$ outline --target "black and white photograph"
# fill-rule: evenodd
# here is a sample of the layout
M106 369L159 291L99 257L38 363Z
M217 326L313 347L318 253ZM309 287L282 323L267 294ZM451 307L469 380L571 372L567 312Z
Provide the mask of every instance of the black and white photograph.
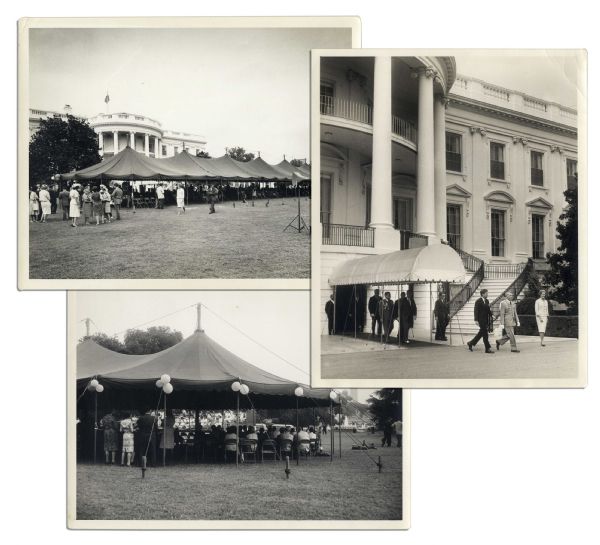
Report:
M410 387L499 387L583 387L587 382L585 285L586 241L585 220L586 216L585 152L587 56L583 50L376 50L312 51L312 144L314 185L313 214L313 385L333 386L355 382Z
M353 388L318 389L309 387L309 293L305 291L82 291L69 293L68 451L69 528L304 528L395 529L408 528L409 430L408 393L398 388L361 389Z
M285 280L310 278L310 168L309 99L310 49L321 47L346 48L360 45L360 21L357 17L293 18L171 18L159 19L24 19L20 20L19 65L20 88L19 149L20 289L181 287L181 281L204 282L204 288L216 279Z

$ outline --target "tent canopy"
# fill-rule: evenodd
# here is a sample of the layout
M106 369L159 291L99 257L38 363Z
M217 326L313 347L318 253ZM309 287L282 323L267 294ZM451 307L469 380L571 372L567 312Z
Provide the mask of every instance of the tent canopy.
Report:
M330 285L353 285L358 284L381 285L388 283L409 283L447 282L460 283L464 282L465 272L462 260L458 253L448 245L441 244L432 245L355 259L340 264L333 271L329 280Z
M193 335L166 350L150 355L123 355L101 347L89 339L77 346L77 368L78 390L83 391L92 377L96 377L104 386L103 397L108 397L114 406L128 406L133 398L146 407L158 399L159 391L155 384L162 374L168 374L174 387L173 393L168 396L169 405L184 408L231 408L235 406L237 394L232 391L231 384L235 381L240 381L250 387L250 396L239 396L243 406L286 408L296 407L296 399L300 407L329 406L329 390L312 389L307 386L277 376L259 368L232 353L214 341L203 332L197 330ZM299 385L304 389L304 395L297 399L294 392Z
M289 172L268 164L260 157L248 162L237 161L227 155L217 158L202 158L191 155L185 150L173 157L159 159L150 157L138 152L127 146L121 152L97 164L81 170L59 175L62 180L180 180L199 181L220 180L241 181L262 180L290 182L294 179L308 179L310 175L306 176L306 170L291 168Z

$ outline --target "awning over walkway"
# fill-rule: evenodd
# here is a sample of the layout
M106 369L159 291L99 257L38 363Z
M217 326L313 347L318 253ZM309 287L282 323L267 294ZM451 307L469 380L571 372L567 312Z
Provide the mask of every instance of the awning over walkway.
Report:
M96 164L81 170L59 175L59 178L66 180L132 180L215 181L254 181L293 182L310 179L309 167L295 169L287 161L275 166L270 165L259 157L249 162L237 161L227 155L217 158L203 158L194 156L184 151L173 157L157 159L138 152L128 146L117 154Z
M413 283L444 282L463 283L465 278L465 270L461 258L458 253L449 246L444 244L434 244L432 245L384 254L371 256L350 260L339 265L334 269L329 279L330 285L352 285L359 284L382 285L388 283Z

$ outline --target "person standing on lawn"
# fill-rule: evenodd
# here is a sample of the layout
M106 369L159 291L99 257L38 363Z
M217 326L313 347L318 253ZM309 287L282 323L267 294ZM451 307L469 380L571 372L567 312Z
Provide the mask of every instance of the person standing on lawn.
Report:
M80 187L79 184L73 184L69 193L70 202L69 209L69 215L72 220L71 227L77 227L77 218L80 217L80 196L77 188Z
M384 297L379 303L379 314L381 317L383 325L384 342L388 343L388 339L393 327L395 317L394 308L395 307L394 303L391 299L391 292L385 292Z
M372 322L371 324L372 328L371 337L375 336L376 325L377 327L377 336L380 337L382 329L381 316L379 313L379 304L381 300L380 292L379 288L374 290L374 295L369 298L368 305L368 310L371 317Z
M488 338L488 333L492 323L493 323L493 316L487 296L488 296L488 290L483 288L480 292L480 298L475 302L474 311L474 320L479 326L479 331L472 340L467 342L468 350L472 351L473 346L475 346L480 339L483 339L485 349L485 353L493 353Z
M157 202L157 208L162 210L163 208L164 210L164 189L161 183L160 182L157 186L156 190Z
M29 196L29 206L30 212L31 222L37 222L37 220L39 209L39 200L37 192L35 190L31 190Z
M213 214L216 213L215 206L216 201L218 196L218 190L214 185L210 185L207 191L208 200L210 205L209 212L209 214Z
M546 290L541 290L538 298L535 303L535 312L537 325L540 338L540 343L543 348L545 346L544 341L545 333L547 325L549 314L548 300L546 298Z
M176 194L176 198L178 210L178 215L181 215L182 212L185 213L185 191L182 185L183 184L179 184L177 188Z
M511 352L520 352L517 347L514 330L514 328L520 325L519 319L517 314L516 305L513 300L513 296L512 292L507 292L504 294L505 298L500 304L500 322L505 332L503 336L500 340L496 340L496 346L498 351L501 345L510 340L511 348Z
M58 194L58 200L62 209L63 217L63 221L68 221L69 217L69 211L70 199L69 192L64 186Z
M396 318L398 319L399 325L398 338L401 343L409 344L408 335L409 325L412 318L412 309L405 292L401 292L400 298L397 302L397 309L398 309Z
M436 320L436 329L435 340L447 341L446 333L446 329L449 322L449 307L445 300L445 293L440 292L434 307L434 316Z
M102 214L103 206L99 190L97 186L94 186L91 194L92 204L92 209L93 215L96 219L96 225L99 225Z
M40 187L39 195L39 199L41 207L41 215L40 222L46 222L47 216L51 215L51 199L50 194L48 190L48 186L44 184Z
M87 225L89 218L90 224L93 216L93 206L92 195L89 186L86 186L81 196L82 200L82 211L84 219L84 225Z
M123 190L118 184L114 184L114 188L112 192L111 196L115 210L116 220L121 220L120 214L120 210L123 198Z

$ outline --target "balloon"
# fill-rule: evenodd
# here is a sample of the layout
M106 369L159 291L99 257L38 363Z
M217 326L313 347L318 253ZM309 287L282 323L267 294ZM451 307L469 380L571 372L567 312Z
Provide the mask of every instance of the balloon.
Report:
M247 395L249 392L249 388L247 385L243 384L240 387L240 393L244 395Z
M234 381L231 386L232 390L236 392L239 391L240 391L241 385L239 381Z
M97 393L102 393L104 390L104 386L100 384L98 384L95 389Z
M90 384L91 387L95 389L98 385L99 384L98 380L94 379L92 379L89 384Z
M170 383L171 378L170 377L168 374L165 374L161 375L160 380L164 383L162 384L166 384Z
M298 386L295 390L294 392L297 397L302 397L304 392L302 387Z
M165 394L169 394L173 392L173 385L170 383L165 383L163 387L163 391Z
M158 379L160 380L157 380L155 384L157 388L162 388L164 384L162 380Z
M334 391L332 390L330 393L330 399L335 402L338 398L338 394Z

